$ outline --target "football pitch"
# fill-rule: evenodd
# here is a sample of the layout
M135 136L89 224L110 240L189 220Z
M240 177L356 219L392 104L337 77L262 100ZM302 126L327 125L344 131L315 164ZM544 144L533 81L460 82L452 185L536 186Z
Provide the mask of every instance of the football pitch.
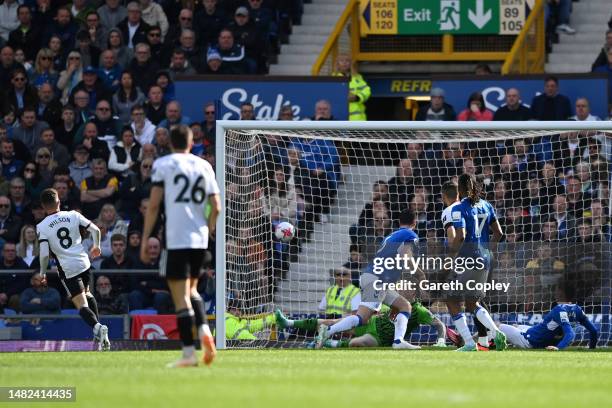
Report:
M76 386L76 403L36 403L16 406L89 407L250 407L446 407L451 406L524 407L564 407L609 406L612 396L612 353L601 350L590 352L581 350L557 352L525 351L458 353L447 350L398 351L378 350L222 350L213 366L182 369L166 369L164 365L178 357L179 351L24 353L0 354L0 386Z

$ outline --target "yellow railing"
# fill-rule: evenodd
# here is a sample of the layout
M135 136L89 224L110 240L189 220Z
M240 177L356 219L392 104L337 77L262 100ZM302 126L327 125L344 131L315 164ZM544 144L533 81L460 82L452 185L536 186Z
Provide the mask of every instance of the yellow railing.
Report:
M350 0L345 8L312 68L312 75L330 75L333 71L335 66L335 62L338 55L344 53L354 56L358 52L359 42L359 18L358 14L359 10L358 4L358 0Z
M515 74L538 73L544 72L545 56L545 35L544 0L537 0L535 5L525 23L525 26L517 38L502 67L501 74Z

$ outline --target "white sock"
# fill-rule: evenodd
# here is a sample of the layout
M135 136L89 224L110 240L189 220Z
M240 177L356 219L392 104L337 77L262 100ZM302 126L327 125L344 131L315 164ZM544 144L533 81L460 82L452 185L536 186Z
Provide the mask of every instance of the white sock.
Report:
M486 309L480 307L476 309L475 316L487 329L493 333L495 333L499 331L497 327L489 314Z
M328 332L329 336L331 336L337 333L346 331L350 330L355 327L356 327L360 324L361 320L357 315L352 315L344 318L335 324L330 327Z
M332 348L337 348L339 343L339 341L337 340L330 340L329 342L329 346Z
M206 324L202 324L202 325L198 327L198 336L201 338L205 336L212 336L212 334L208 325Z
M488 336L484 336L486 337L478 337L478 344L479 344L484 347L489 347Z
M183 352L183 358L189 358L193 356L195 352L195 346L191 345L193 346L183 346L182 350Z
M463 339L466 346L467 345L474 345L475 343L471 335L471 333L467 325L466 319L463 313L459 313L453 317L453 322L457 330Z
M410 312L400 312L396 317L394 324L395 325L394 340L396 342L401 342L404 338L410 316Z

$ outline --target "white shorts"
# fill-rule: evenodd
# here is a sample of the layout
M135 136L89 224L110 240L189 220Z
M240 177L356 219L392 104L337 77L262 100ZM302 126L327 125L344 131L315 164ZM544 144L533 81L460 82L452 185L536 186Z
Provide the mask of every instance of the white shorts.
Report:
M525 349L532 348L532 346L523 334L531 327L529 326L521 325L517 327L512 325L500 324L499 328L506 336L509 343L519 348L523 348Z
M374 288L374 284L380 277L370 273L363 273L360 277L361 297L361 301L359 305L374 311L379 311L383 303L389 306L391 306L400 295L396 290L377 290Z

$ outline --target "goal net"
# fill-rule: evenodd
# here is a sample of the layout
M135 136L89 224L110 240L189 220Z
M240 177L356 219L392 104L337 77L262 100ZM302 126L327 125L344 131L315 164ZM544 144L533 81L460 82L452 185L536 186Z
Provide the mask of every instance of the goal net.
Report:
M482 188L482 194L495 208L506 237L496 249L489 281L497 284L484 299L497 323L532 325L539 323L556 302L574 302L581 305L600 333L600 345L607 345L610 337L610 311L612 263L611 190L612 123L600 122L479 122L361 123L341 122L219 122L216 170L225 203L216 245L217 329L219 347L306 347L316 334L311 328L280 327L273 313L277 309L292 319L333 317L354 311L359 299L358 291L360 271L372 260L384 237L397 228L399 215L407 207L416 212L419 254L429 257L444 256L446 249L442 215L441 185L465 173L474 175ZM447 270L427 267L424 279L407 273L403 278L415 284L401 293L410 301L419 301L452 329L442 292L426 290L421 281L444 282ZM426 345L437 341L436 328L423 324L411 333L410 342ZM276 240L274 226L286 220L296 226L297 234L289 243ZM587 344L588 333L577 326L575 344Z

